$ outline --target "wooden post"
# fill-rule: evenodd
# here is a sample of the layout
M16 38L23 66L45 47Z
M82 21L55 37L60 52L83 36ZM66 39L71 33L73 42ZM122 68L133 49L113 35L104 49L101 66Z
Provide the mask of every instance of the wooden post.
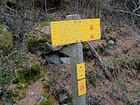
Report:
M83 63L83 47L82 43L75 43L77 44L72 44L68 46L68 48L70 59L71 73L72 89L73 105L86 105L86 95L78 96L78 87L77 72L77 64ZM68 20L76 20L81 19L81 16L77 14L73 15L69 15L65 18Z

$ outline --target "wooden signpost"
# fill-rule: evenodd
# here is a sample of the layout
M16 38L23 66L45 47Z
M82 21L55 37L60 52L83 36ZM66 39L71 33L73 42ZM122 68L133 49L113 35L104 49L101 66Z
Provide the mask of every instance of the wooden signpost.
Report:
M60 21L52 22L50 24L51 30L52 46L66 45L66 44L70 45L68 46L68 50L70 59L71 72L72 90L73 101L73 105L86 105L86 85L85 68L85 64L83 60L83 47L81 42L89 41L94 40L98 40L101 38L100 23L100 19L89 19L81 20L81 16L77 14L73 15L69 15L65 18L68 20L64 21Z

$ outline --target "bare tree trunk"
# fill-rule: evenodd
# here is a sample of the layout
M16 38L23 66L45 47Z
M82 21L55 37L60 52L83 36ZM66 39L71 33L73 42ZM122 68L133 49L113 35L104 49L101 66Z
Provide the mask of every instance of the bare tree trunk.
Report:
M100 10L99 12L100 6L100 2L97 0L95 0L95 13L94 17L99 17L99 14Z
M69 7L70 9L69 10L73 13L78 13L82 15L82 17L86 18L90 18L99 17L100 2L97 0L75 0L71 2L71 6Z

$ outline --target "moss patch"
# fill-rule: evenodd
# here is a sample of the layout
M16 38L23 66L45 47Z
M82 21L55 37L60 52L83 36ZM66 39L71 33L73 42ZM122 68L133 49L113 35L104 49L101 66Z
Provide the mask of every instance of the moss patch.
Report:
M26 63L30 65L27 67L23 66L25 67L19 67L17 70L17 76L13 81L14 84L17 84L17 88L24 88L33 81L35 81L41 77L42 77L44 71L44 67L41 63L41 59L36 57L33 57L29 59Z
M11 90L7 90L5 93L5 97L8 99L10 99L14 101L14 102L22 100L26 95L25 90L17 89L13 89Z
M5 52L11 49L13 45L13 37L11 33L9 32L8 31L8 27L6 25L0 24L0 49L4 50Z
M49 36L42 34L43 35L30 34L30 36L28 38L28 50L31 52L36 54L38 50L39 51L42 52L46 52L50 51L50 47L48 46L47 46L46 42L50 42L50 38L51 40L50 36Z

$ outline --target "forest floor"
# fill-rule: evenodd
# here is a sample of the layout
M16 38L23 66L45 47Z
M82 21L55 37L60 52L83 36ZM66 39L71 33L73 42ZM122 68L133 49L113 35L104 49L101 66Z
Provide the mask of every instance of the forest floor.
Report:
M107 65L107 67L113 78L112 81L108 80L105 76L103 71L101 67L99 66L95 57L90 58L91 54L89 58L87 53L84 57L89 59L85 60L86 67L87 81L87 95L92 95L94 102L96 99L97 105L140 105L140 41L135 40L131 38L135 35L140 35L136 32L132 31L132 30L125 27L115 27L117 28L113 28L110 32L106 33L104 33L104 29L102 29L103 33L103 37L101 40L97 41L93 41L91 42L96 49L99 45L103 47L103 52L99 50L99 54L101 58ZM17 102L17 105L35 105L38 99L38 97L42 96L44 91L43 84L44 86L44 79L50 81L54 81L54 83L50 88L50 93L55 96L56 90L57 89L59 89L64 88L70 96L72 92L71 85L70 77L71 79L71 72L70 67L69 65L59 64L48 64L44 66L46 67L44 71L45 71L43 77L29 85L26 90L26 97L21 100ZM64 20L65 12L58 12L50 14L50 18L51 17L55 18L52 20ZM108 40L111 40L110 39L114 40L115 44L115 45L114 49L112 49L108 48ZM92 78L87 77L92 70ZM11 85L6 88L12 88L15 86ZM108 54L104 55L104 50ZM46 30L43 31L46 33ZM91 81L93 82L88 82Z
M127 66L127 61L128 63L130 62L125 59L126 54L129 59L134 58L135 60L139 60L140 56L140 52L139 41L134 40L130 39L130 32L129 34L127 30L124 26L124 28L120 28L116 29L109 33L107 37L112 37L116 39L116 44L114 50L108 49L109 53L109 56L103 56L101 55L102 60L105 62L109 62L109 61L113 62L118 58L124 58L126 63L127 68L121 68L115 69L115 64L111 64L113 70L114 70L112 74L114 76L114 80L110 81L103 76L103 73L101 68L96 66L95 63L96 62L94 59L87 61L85 61L87 70L88 69L94 69L95 74L96 88L95 88L87 81L87 89L88 94L89 94L96 98L100 104L101 105L135 105L135 104L136 103L140 102L140 73L139 73L135 70L133 68L129 68L130 63ZM46 78L53 79L57 82L56 83L52 88L52 90L57 87L62 86L67 90L70 95L72 93L71 90L70 74L70 67L65 65L60 65L50 64L52 65L47 65L46 70ZM26 97L22 100L18 102L18 105L34 105L36 98L42 94L43 90L43 83L39 80L29 86L26 92L27 93ZM102 44L106 43L106 39L102 39L102 40L91 42L93 43L95 47ZM140 104L136 104L137 105L140 105Z
M43 91L42 92L43 88L43 85L39 79L38 81L37 81L29 86L27 89L26 93L26 97L21 100L16 104L21 105L35 105L36 101L38 96L42 96L41 95Z

